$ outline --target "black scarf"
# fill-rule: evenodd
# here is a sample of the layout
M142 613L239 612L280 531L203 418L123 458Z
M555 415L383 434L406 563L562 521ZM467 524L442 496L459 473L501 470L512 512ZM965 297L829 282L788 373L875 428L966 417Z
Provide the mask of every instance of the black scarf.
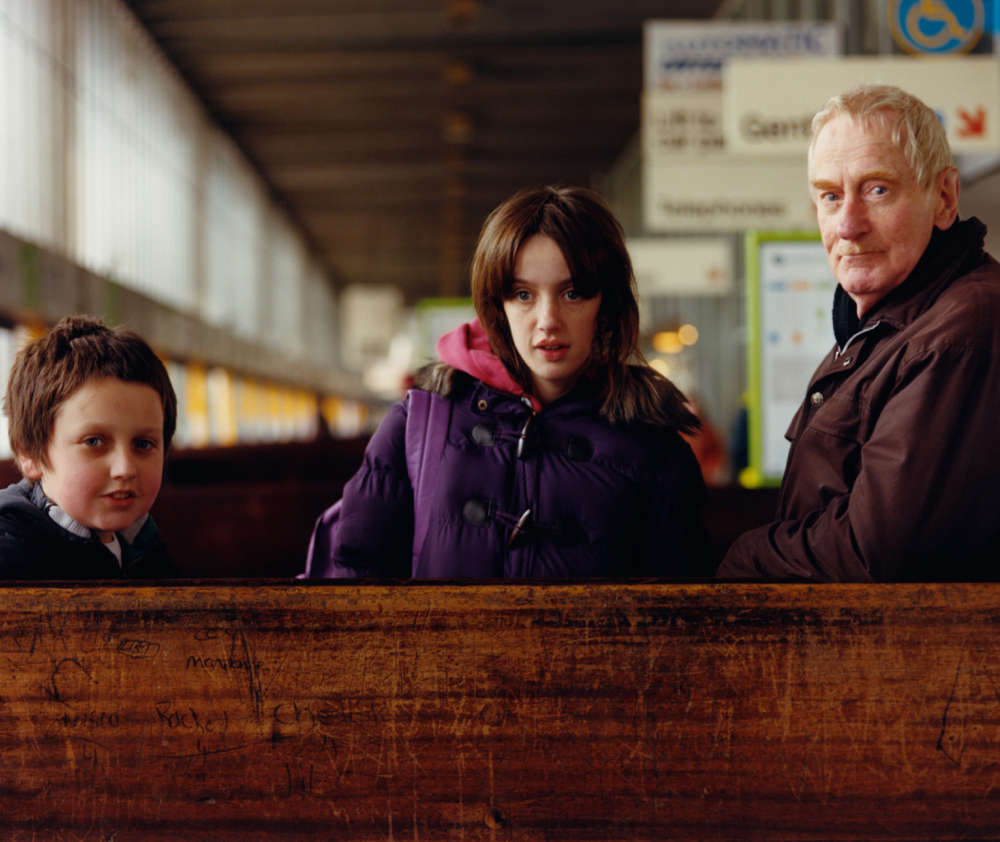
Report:
M953 263L956 275L979 262L987 226L973 216L966 221L957 221L945 231L934 228L929 244L915 268L903 283L893 290L862 318L857 316L857 305L839 284L835 291L832 314L834 334L838 347L842 348L883 306L901 297L910 295L936 279ZM956 258L962 255L967 256L956 264Z

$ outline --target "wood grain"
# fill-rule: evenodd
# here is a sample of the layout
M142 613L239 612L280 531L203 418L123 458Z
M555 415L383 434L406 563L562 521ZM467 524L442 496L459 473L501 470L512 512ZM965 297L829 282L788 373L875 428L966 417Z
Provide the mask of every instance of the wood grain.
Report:
M1000 822L1000 662L996 633L1000 592L995 586L827 586L642 583L508 584L219 583L170 586L0 587L0 838L13 840L568 839L790 840L995 838Z

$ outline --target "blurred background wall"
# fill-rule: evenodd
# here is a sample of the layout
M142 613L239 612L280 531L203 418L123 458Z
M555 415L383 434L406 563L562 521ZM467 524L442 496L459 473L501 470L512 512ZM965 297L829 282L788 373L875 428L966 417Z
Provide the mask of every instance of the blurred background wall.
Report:
M920 62L893 34L899 0L622 0L616 3L508 0L246 0L0 0L0 380L21 338L70 313L88 312L141 331L168 362L181 402L179 449L365 435L403 390L408 374L432 357L435 336L469 316L467 266L482 221L491 208L522 186L558 182L590 185L607 197L632 241L643 295L643 351L693 399L718 436L713 482L731 482L741 466L740 429L748 384L744 232L740 228L668 230L651 226L644 210L643 102L649 90L644 41L650 21L722 26L756 23L828 23L841 56L905 57ZM1000 228L997 153L962 156L963 211L992 223L994 253ZM979 39L961 54L994 54L992 0L968 2L983 14ZM673 244L669 266L658 268L651 244ZM805 199L805 159L791 170Z

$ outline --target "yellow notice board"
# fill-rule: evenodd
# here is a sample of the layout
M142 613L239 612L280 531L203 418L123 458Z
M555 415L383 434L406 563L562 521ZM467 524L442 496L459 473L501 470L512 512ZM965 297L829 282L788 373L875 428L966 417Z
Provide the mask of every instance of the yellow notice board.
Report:
M745 239L748 345L748 396L749 468L739 477L744 486L779 485L785 466L789 445L784 435L805 394L810 377L834 344L831 313L836 282L832 276L818 232L748 232Z

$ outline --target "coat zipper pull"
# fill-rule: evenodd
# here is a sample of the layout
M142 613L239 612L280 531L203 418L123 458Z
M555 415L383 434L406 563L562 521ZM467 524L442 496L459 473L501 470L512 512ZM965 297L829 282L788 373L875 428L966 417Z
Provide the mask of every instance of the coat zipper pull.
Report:
M516 457L519 461L523 456L524 450L531 425L537 414L533 412L527 419L521 432L519 438L516 453Z
M529 508L520 516L509 537L507 545L508 549L511 548L515 540L522 532L524 527L531 516L532 510Z

